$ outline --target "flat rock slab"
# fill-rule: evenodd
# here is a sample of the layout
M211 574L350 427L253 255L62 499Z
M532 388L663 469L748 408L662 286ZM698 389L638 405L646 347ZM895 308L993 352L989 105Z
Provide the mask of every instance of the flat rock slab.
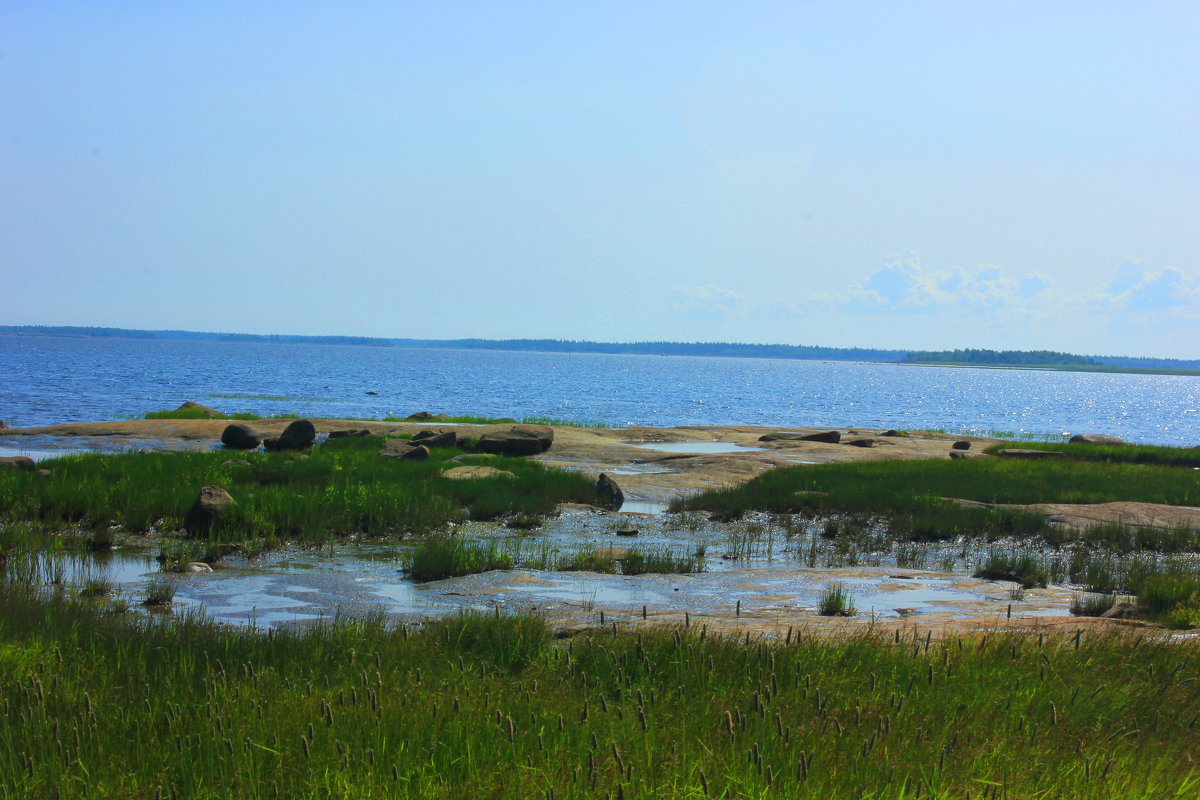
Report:
M514 473L488 466L466 465L450 468L441 473L441 477L453 480L468 480L498 478L515 478Z
M1200 529L1200 508L1127 501L1092 504L1071 504L1051 503L1029 504L995 504L952 498L943 498L965 507L982 508L999 508L1029 511L1043 514L1048 522L1079 529L1108 524L1122 524L1135 527L1158 528L1189 527Z

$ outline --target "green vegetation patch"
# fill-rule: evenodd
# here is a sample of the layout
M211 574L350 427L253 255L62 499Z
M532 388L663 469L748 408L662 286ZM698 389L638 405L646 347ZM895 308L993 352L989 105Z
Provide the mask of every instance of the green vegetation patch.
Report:
M1060 452L1072 460L1125 464L1143 464L1182 467L1200 467L1200 449L1128 444L1056 443L1022 443L1021 448ZM986 453L993 453L1009 445L996 445L985 449Z
M403 631L373 619L267 633L223 627L192 618L149 624L60 599L44 602L8 590L0 596L0 705L6 725L0 741L0 784L14 797L96 798L138 797L457 798L822 798L1185 797L1196 796L1200 695L1197 644L1111 635L1074 637L998 634L933 641L855 636L845 638L789 637L789 644L740 643L690 628L583 634L558 647L540 619L470 614Z
M1000 504L1059 503L1098 503L1124 500L1185 505L1200 505L1200 481L1189 471L1153 465L1089 462L1069 460L1053 462L994 459L976 459L967 461L935 460L871 462L782 468L767 472L738 487L711 491L672 503L671 511L708 510L721 518L734 519L749 511L833 515L841 513L877 515L893 538L908 541L933 541L963 537L1040 536L1055 537L1083 537L1087 534L1052 530L1041 515L1018 510L963 507L946 497Z
M221 485L236 501L215 522L208 537L218 541L286 540L315 543L346 535L384 536L433 531L464 514L487 519L518 513L546 514L564 502L595 502L594 483L578 473L549 469L539 463L518 458L468 457L459 463L485 463L511 473L514 477L452 481L438 477L450 459L465 455L459 450L434 450L428 461L404 461L377 455L382 438L346 438L302 454L252 452L81 454L44 461L50 476L19 470L0 472L0 509L5 521L32 522L51 527L118 523L128 532L179 530L201 486Z

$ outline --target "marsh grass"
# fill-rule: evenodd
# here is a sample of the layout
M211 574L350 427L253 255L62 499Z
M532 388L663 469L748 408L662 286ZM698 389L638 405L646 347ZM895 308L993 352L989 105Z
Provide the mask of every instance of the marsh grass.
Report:
M1062 452L1071 460L1100 462L1118 464L1142 464L1179 467L1200 467L1200 450L1193 448L1127 444L1113 445L1106 444L1057 442L1058 443L1029 443L1028 449L1033 449ZM997 445L986 449L985 452L992 453L1006 445Z
M166 608L171 606L174 600L176 588L173 582L162 579L153 579L147 587L143 605L152 608Z
M738 487L710 491L672 503L671 511L708 510L718 519L738 519L749 511L816 514L832 518L846 514L884 518L890 538L904 542L936 542L962 538L1040 538L1059 546L1074 541L1113 541L1115 546L1142 547L1139 537L1151 537L1161 549L1194 549L1200 540L1195 530L1152 534L1134 533L1121 527L1066 533L1048 524L1040 514L1005 508L964 507L946 497L997 504L1060 503L1097 503L1124 500L1183 505L1200 505L1200 484L1191 472L1158 465L1075 461L1051 462L976 459L965 462L928 460L851 463L773 469ZM831 535L841 535L841 525L835 521Z
M1092 797L1140 799L1195 796L1199 693L1197 644L1118 635L1069 637L993 633L927 642L924 637L792 637L788 643L730 641L696 628L584 633L557 647L542 621L527 617L464 615L401 631L376 618L270 632L226 628L182 615L151 621L102 614L89 604L0 593L0 707L6 726L0 741L0 783L11 797L180 797L495 798L837 797L916 798Z
M317 447L309 454L279 453L249 453L239 456L251 466L227 465L228 453L171 453L77 454L46 461L51 478L15 469L0 473L0 508L5 509L5 521L65 529L81 525L93 529L117 523L130 533L177 530L202 485L220 485L237 501L219 519L207 536L215 542L298 542L316 544L347 535L393 536L434 531L465 514L477 519L490 519L516 514L548 514L563 502L594 502L594 484L580 474L546 468L539 463L518 458L491 457L478 461L511 473L516 477L452 481L438 477L450 458L464 455L459 450L435 450L428 461L415 462L377 456L379 437L337 439L335 445Z
M1070 611L1071 615L1089 617L1100 617L1114 607L1117 601L1117 596L1110 594L1078 594L1073 597Z
M818 601L818 614L825 616L853 616L856 612L852 596L849 590L842 584L831 584L824 589Z
M502 549L496 541L490 540L483 542L471 541L455 535L431 536L407 552L403 560L404 567L413 580L423 582L496 570L512 569L516 560L513 552Z
M988 580L1002 580L1016 582L1022 589L1045 588L1049 580L1049 570L1044 560L1034 555L1027 554L1015 555L1004 553L997 553L989 556L987 560L974 571L973 577Z

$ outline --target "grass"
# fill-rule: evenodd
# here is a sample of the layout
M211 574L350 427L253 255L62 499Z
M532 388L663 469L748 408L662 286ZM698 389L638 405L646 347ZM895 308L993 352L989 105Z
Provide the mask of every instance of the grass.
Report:
M169 607L173 603L175 592L175 586L173 582L162 579L155 579L148 585L143 605L153 608Z
M818 606L818 614L825 616L852 616L856 613L852 596L848 589L842 584L832 584L824 589L819 599Z
M981 458L959 463L948 459L851 463L773 469L738 487L710 491L672 503L671 511L710 510L718 519L736 519L750 510L788 513L877 515L892 539L903 541L943 541L965 537L1042 537L1060 545L1070 540L1087 540L1089 532L1064 533L1049 526L1040 515L1019 510L963 507L945 498L957 498L997 504L1059 503L1096 503L1124 500L1185 505L1200 505L1200 484L1191 472L1158 465L1088 462L1067 460L1053 463ZM1187 546L1197 538L1192 534Z
M1022 446L1026 449L1033 449L1060 452L1071 460L1101 462L1116 464L1143 464L1179 467L1200 467L1200 450L1193 448L1124 444L1117 445L1067 442L1049 443L1032 442ZM985 453L993 453L1006 445L996 445L986 449Z
M1110 594L1078 594L1073 597L1070 611L1071 615L1089 617L1099 617L1106 613L1116 605L1118 596Z
M464 615L401 631L374 617L302 630L255 631L225 628L190 617L145 623L64 599L44 600L8 591L0 594L0 783L11 797L197 798L594 798L843 797L902 798L1100 797L1117 799L1195 796L1199 750L1197 644L1117 636L1066 637L994 634L929 642L858 635L844 638L792 637L789 644L731 641L693 628L583 634L558 647L543 623L530 617Z
M415 462L377 456L381 438L366 437L337 440L303 455L288 453L238 453L250 466L231 465L229 453L140 453L72 455L44 462L51 471L50 478L21 470L0 472L0 506L6 520L56 528L120 524L125 532L177 531L202 485L223 486L236 501L213 527L209 537L216 542L266 542L295 541L313 544L348 535L395 536L433 531L466 514L476 519L491 519L517 514L547 514L563 502L594 502L594 483L577 473L549 469L534 461L505 457L467 458L464 463L484 463L512 473L516 477L454 481L439 478L449 459L465 454L456 450L435 450L428 461Z
M1048 586L1049 572L1043 560L1031 555L1023 555L1015 556L1001 553L992 555L974 571L973 577L988 580L1004 580L1018 583L1022 589Z
M413 580L423 582L496 570L511 569L514 565L513 553L501 550L495 541L481 542L468 541L458 536L446 535L428 538L407 553L404 560L404 567Z

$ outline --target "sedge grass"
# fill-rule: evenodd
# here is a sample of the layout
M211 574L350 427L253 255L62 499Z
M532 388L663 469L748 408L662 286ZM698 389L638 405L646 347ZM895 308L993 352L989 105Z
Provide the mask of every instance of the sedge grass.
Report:
M336 440L334 446L321 446L308 453L245 453L238 457L250 466L236 464L227 453L169 453L77 454L46 461L50 477L15 469L0 473L0 502L6 521L65 528L81 524L97 529L115 522L127 532L178 530L202 485L219 485L236 499L207 534L221 542L296 541L315 544L346 535L393 536L433 531L466 514L481 520L517 514L548 514L563 502L594 502L594 484L581 474L549 469L537 462L518 458L488 457L485 462L515 476L458 481L439 478L449 459L463 454L456 450L435 450L429 461L407 461L377 456L381 439L367 437Z
M861 797L884 798L1102 797L1123 800L1195 796L1200 748L1197 644L1118 635L1072 637L996 634L933 641L870 636L791 638L788 644L728 640L690 628L584 634L557 648L543 623L530 617L463 615L409 630L393 629L377 618L271 633L225 628L190 617L149 622L103 614L89 605L4 592L0 597L0 783L11 797L132 797L461 798Z

